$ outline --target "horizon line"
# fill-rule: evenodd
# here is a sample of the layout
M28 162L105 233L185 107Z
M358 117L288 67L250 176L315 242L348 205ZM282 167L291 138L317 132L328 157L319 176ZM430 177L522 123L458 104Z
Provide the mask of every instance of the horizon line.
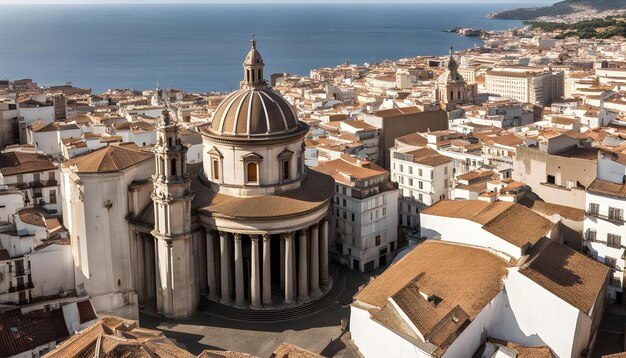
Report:
M521 1L518 0L502 2L484 1L469 3L459 0L438 2L434 0L426 2L415 2L410 0L389 2L385 3L363 0L352 1L348 0L340 1L327 0L317 1L309 1L293 3L286 0L259 2L252 0L229 1L225 0L200 2L176 2L172 0L163 2L135 2L137 1L104 3L92 2L58 2L54 3L40 2L6 3L0 2L0 6L20 6L43 5L226 5L235 4L258 5L323 5L361 5L365 4L372 5L465 5L504 5L545 4L549 6L549 2L539 0Z

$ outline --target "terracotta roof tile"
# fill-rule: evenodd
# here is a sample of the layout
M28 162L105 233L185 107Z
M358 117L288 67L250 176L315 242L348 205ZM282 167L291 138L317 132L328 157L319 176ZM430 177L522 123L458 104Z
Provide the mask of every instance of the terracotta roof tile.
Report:
M152 154L129 148L125 146L108 146L89 153L69 160L62 165L67 168L76 166L76 171L82 173L114 172L123 170L142 162L153 158Z
M620 183L620 184L602 180L596 178L589 186L587 189L588 192L593 193L607 195L622 198L626 198L626 183Z
M0 153L0 173L5 176L15 175L53 170L57 168L50 158L44 155L33 153L15 151L17 152L10 152Z
M589 316L589 314L608 279L610 268L571 249L566 246L547 238L543 238L533 246L529 253L528 260L520 266L519 272Z

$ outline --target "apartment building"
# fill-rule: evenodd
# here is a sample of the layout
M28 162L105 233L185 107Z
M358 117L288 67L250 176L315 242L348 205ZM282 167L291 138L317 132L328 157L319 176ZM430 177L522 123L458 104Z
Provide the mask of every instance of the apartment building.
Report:
M391 148L391 180L397 184L399 189L399 214L398 223L404 227L416 229L420 227L420 214L421 210L441 200L449 198L454 170L454 160L447 156L442 155L430 148L423 148L407 146Z
M389 181L389 171L367 161L361 160L342 154L340 158L320 163L314 170L330 175L335 179L336 187L331 228L331 253L338 260L349 267L360 271L369 272L391 261L397 249L397 206L398 191Z
M584 223L584 245L583 249L586 254L607 265L611 268L611 274L609 275L608 298L618 303L623 303L623 288L626 262L624 256L626 245L626 229L624 217L624 208L626 208L626 161L622 154L602 150L598 155L598 164L597 177L586 190L587 213Z
M517 146L513 164L513 180L525 183L542 199L547 202L581 209L585 209L585 189L596 179L597 163L597 149L592 147L586 139L573 138L564 134L540 140L537 145Z
M519 101L523 103L529 103L544 106L550 105L552 101L563 97L564 93L564 72L560 71L556 72L527 67L528 68L521 67L517 68L495 68L486 72L485 81L485 86L488 93L496 94Z

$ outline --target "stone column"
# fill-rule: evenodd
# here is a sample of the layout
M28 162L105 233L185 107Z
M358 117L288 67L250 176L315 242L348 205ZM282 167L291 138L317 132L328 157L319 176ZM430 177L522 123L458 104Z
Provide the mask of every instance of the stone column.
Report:
M314 224L316 225L311 226L311 243L310 247L311 251L310 256L310 289L312 297L319 297L321 294L319 282L319 228L318 224Z
M231 273L231 269L228 245L228 232L219 232L220 240L220 255L221 293L221 304L230 304L231 302L230 281L232 276Z
M281 266L280 274L280 286L283 291L285 288L285 272L284 268L286 267L285 264L285 260L286 256L285 251L285 238L284 234L281 234L280 239L280 268Z
M251 297L251 308L259 308L261 305L261 298L260 275L259 254L258 235L251 235Z
M294 296L294 291L293 278L294 274L293 267L293 255L294 247L293 232L289 233L283 234L285 245L285 250L284 271L285 280L284 284L285 288L285 304L288 305L293 304Z
M320 266L320 272L321 284L325 289L329 284L329 261L328 257L329 253L328 232L329 227L328 222L328 217L322 221L321 237L320 248L321 253Z
M308 236L307 238L308 231L308 227L300 231L299 240L299 268L298 285L299 301L305 302L309 300L308 291L308 257L307 253L308 245Z
M272 306L271 289L271 258L270 247L271 249L270 240L270 234L262 234L263 240L263 275L262 298L262 302L264 306Z
M216 271L215 260L215 247L214 249L215 234L213 230L206 229L206 236L207 258L207 281L210 299L216 299L220 297L217 291Z
M234 247L235 251L234 255L235 263L235 306L241 307L245 307L244 286L244 274L243 265L242 244L242 240L241 234L235 233L234 236Z

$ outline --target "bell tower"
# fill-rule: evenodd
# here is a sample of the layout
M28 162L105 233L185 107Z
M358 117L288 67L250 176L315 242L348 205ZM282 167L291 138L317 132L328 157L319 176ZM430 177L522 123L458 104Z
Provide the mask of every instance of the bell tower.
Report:
M188 316L196 310L198 298L197 286L191 229L191 202L194 196L191 190L191 180L186 167L186 155L188 148L183 144L178 136L179 129L177 124L172 122L169 111L167 107L162 113L162 121L156 126L157 136L157 142L153 150L155 156L156 172L152 179L154 188L151 196L154 206L155 224L152 233L155 239L156 254L157 308L165 316L175 318Z
M267 87L267 83L264 79L264 63L262 57L256 48L256 41L253 33L250 43L251 43L251 48L246 57L243 64L244 72L243 81L240 82L240 89L248 89L263 88Z

